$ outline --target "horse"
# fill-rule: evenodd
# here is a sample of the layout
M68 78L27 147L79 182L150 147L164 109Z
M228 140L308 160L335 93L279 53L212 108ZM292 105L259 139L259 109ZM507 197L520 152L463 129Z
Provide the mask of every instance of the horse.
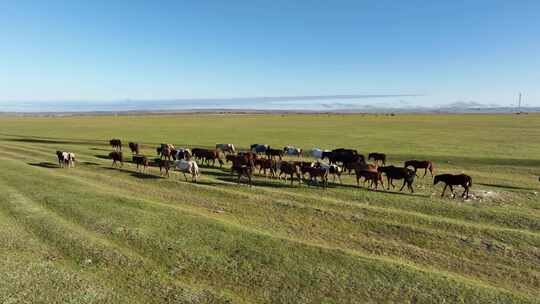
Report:
M118 151L122 151L122 144L120 139L116 139L114 138L109 141L111 142L109 142L113 149Z
M240 181L242 176L246 176L248 179L248 183L251 188L252 184L252 177L253 173L254 163L253 159L243 156L241 156L233 160L233 163L231 169L231 174L237 173L238 175L237 183L240 184Z
M317 183L317 177L321 177L321 182L324 188L326 188L328 184L328 171L326 168L318 167L311 167L308 169L309 179L310 183L313 182Z
M58 161L60 167L64 167L64 153L62 151L58 151L57 149L56 153L58 160Z
M180 148L176 150L176 155L175 153L176 159L177 160L181 160L183 159L188 160L191 158L192 154L190 150L186 148Z
M172 157L174 159L176 156L176 150L174 150L174 146L172 145L166 144L162 144L161 146L156 149L157 154L159 155L161 159L166 159L171 160Z
M259 154L266 153L266 151L269 147L268 145L264 144L252 144L250 147L250 151L255 152L253 153Z
M434 170L432 161L426 160L422 161L414 160L409 160L404 162L404 167L407 167L412 166L416 175L417 169L425 169L425 171L423 177L425 177L425 174L426 176L428 169L431 174L432 178L433 176L433 170Z
M276 173L275 166L276 168L276 163L275 161L271 159L259 158L260 159L255 159L254 162L255 167L259 167L258 175L259 174L260 175L262 170L266 178L267 177L268 177L267 173L267 169L270 171L271 177L275 177Z
M198 148L195 148L191 151L193 151L193 156L200 160L201 160L201 164L202 164L206 163L209 167L211 161L213 167L215 164L215 160L217 159L220 165L220 169L223 165L223 160L218 156L220 156L218 150L214 150Z
M282 160L283 155L284 153L282 150L278 149L273 149L269 147L268 147L265 152L265 153L269 159L272 158L272 159L277 156L280 159L278 160Z
M141 171L143 172L146 171L146 170L149 165L149 161L147 157L143 155L133 155L132 158L133 163L137 164L136 165L136 170L139 171L141 166L143 167Z
M290 176L291 181L291 185L293 185L294 178L295 174L297 178L299 183L302 183L301 172L299 167L297 164L288 162L286 161L278 161L276 165L276 170L281 170L278 176L279 180L284 173L285 175L285 182L287 179L287 175Z
M76 158L74 153L70 152L68 152L68 167L72 167L74 168L75 166Z
M377 165L380 160L382 164L384 167L386 164L386 154L382 153L374 152L368 154L368 161L369 159L370 161L372 158Z
M115 166L119 167L123 167L123 161L122 152L120 151L114 151L110 153L109 154L109 158L113 160L112 167L116 167Z
M357 183L357 186L360 187L360 183L359 182L362 177L365 179L364 183L364 185L366 181L371 181L370 187L373 187L373 183L375 186L375 190L377 190L379 181L384 190L384 185L382 176L380 172L370 170L362 169L360 170L355 170L356 179Z
M464 192L462 194L462 198L468 199L469 195L469 190L472 185L472 179L469 175L463 174L454 175L452 174L441 174L434 177L434 185L440 182L446 183L441 196L443 198L447 187L449 186L452 193L452 197L455 197L453 186L456 185L460 185L464 188Z
M139 148L139 144L137 143L131 142L130 141L128 145L132 153L133 154L138 155L140 153Z
M235 153L235 148L233 144L216 144L215 149L222 152L225 154L226 152L229 153Z
M156 159L156 160L158 163L160 171L160 176L165 176L170 177L169 171L170 167L170 163L171 163L170 159L163 159L159 158L161 159Z
M283 152L288 155L293 156L297 156L299 159L302 155L303 151L301 148L297 148L292 146L287 146L283 148Z
M316 159L323 159L323 155L327 156L329 155L327 154L332 152L328 150L324 150L317 148L313 148L307 152L312 157Z
M386 175L388 184L388 190L390 190L390 184L394 189L393 179L398 179L396 180L402 179L404 180L403 184L399 191L402 191L406 184L411 193L415 193L414 192L412 185L414 181L414 178L416 175L413 170L409 169L405 167L396 167L392 165L391 166L381 167L378 168L378 172L382 174L383 173Z
M341 175L343 171L341 167L335 164L326 164L318 161L311 165L311 166L322 168L328 171L328 174L333 176L333 180L332 182L334 183L337 175L340 184L342 184Z
M187 181L186 173L190 174L192 178L192 182L197 182L197 178L200 174L198 164L194 161L181 159L174 162L177 170L183 173L184 176L186 181Z

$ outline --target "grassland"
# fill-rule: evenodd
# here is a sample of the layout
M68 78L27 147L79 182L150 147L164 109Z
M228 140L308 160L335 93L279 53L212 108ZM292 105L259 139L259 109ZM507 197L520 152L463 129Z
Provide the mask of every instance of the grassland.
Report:
M0 303L390 303L540 303L540 201L538 176L540 172L540 115L400 115L396 116L354 115L161 115L157 116L37 117L0 117ZM107 140L113 137L144 143L144 152L151 155L156 144L167 141L182 146L212 146L219 142L245 147L256 142L280 147L291 144L307 148L353 147L364 153L375 151L387 152L390 163L400 164L405 158L433 159L437 172L465 172L473 177L474 200L439 198L440 186L433 188L431 178L417 179L414 194L374 191L353 187L353 178L346 176L343 185L332 185L326 190L317 187L295 186L258 176L252 188L234 183L226 169L204 168L199 184L185 182L176 175L160 179L156 167L147 175L135 173L134 165L128 164L121 169L110 169ZM56 168L55 150L69 150L79 155L79 166L73 170Z

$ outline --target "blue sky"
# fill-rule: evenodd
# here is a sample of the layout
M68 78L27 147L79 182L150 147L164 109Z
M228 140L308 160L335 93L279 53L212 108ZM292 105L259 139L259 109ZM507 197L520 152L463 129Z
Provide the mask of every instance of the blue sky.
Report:
M421 98L411 99L413 103L438 104L465 101L506 105L516 101L517 91L523 91L526 104L540 106L540 1L380 1L46 1L17 1L0 1L0 102L7 103L26 100L98 100L194 98L344 94L426 94Z

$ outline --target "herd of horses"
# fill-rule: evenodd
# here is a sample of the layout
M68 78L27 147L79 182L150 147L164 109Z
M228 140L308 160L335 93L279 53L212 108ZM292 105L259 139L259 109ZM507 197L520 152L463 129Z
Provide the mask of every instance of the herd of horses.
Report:
M293 146L287 146L282 149L276 149L264 144L252 144L249 150L237 151L233 144L216 144L215 149L199 148L178 148L171 144L160 144L156 149L156 157L150 157L140 153L141 144L133 142L128 143L132 156L132 161L136 166L138 172L144 172L151 165L159 166L161 176L169 176L169 170L173 168L183 173L187 182L187 174L191 175L192 182L196 182L200 174L198 163L202 165L215 166L217 161L221 169L225 163L231 163L230 174L237 175L238 184L244 176L251 187L253 176L256 170L264 176L287 180L293 185L295 180L299 184L319 184L326 188L328 184L329 176L333 176L333 182L338 179L341 185L341 177L343 173L354 174L356 178L356 183L359 188L362 178L364 187L369 182L369 188L378 189L379 183L384 190L383 176L386 177L387 189L395 188L394 180L404 180L399 191L406 187L412 194L414 191L413 184L419 168L424 170L423 178L429 172L436 186L440 181L445 184L441 197L443 197L448 187L455 197L454 186L462 186L464 190L461 196L465 198L469 198L469 190L472 185L472 180L470 176L463 174L442 174L434 176L434 169L433 162L429 160L406 160L402 166L386 165L386 154L377 152L369 153L367 159L356 150L343 148L324 150L316 148L307 151ZM122 167L124 160L122 149L122 143L120 139L111 139L110 144L113 150L109 155L113 167ZM295 160L284 160L285 155L298 158ZM303 156L310 156L315 161L304 161ZM60 163L61 157L62 152L58 151L57 155Z

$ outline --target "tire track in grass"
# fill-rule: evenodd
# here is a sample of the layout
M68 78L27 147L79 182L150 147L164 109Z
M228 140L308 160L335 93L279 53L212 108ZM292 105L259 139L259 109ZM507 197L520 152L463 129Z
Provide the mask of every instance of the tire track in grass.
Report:
M111 189L107 189L106 188L102 189L107 191L103 191L106 192L110 192ZM270 237L276 237L273 235L266 235ZM413 267L418 267L415 265L409 265ZM442 272L436 271L438 270L434 270L438 273L440 273ZM306 243L302 242L302 244L308 244ZM320 246L320 244L318 244L315 246ZM240 228L245 229L245 227L242 227ZM297 241L295 240L288 240L291 241ZM310 244L308 245L313 246L313 244ZM182 210L183 213L186 210ZM148 202L151 203L156 203L154 202ZM327 246L323 248L328 248ZM168 206L169 208L172 206ZM261 233L259 232L258 232L256 233ZM458 277L460 277L459 274ZM406 263L405 265L407 265ZM443 273L444 273L443 271L442 274Z
M102 303L118 302L120 298L118 293L103 285L99 279L92 274L80 272L79 267L65 260L61 253L38 240L32 233L27 231L10 217L0 207L0 242L2 246L0 250L0 269L2 269L2 279L0 283L0 302L4 303L67 302ZM32 292L39 289L40 293Z
M129 285L134 287L129 289L130 301L135 301L143 303L151 303L155 301L156 295L166 302L172 300L188 303L225 302L223 298L206 289L197 289L163 275L154 273L154 269L159 269L158 265L141 256L121 247L78 225L68 221L52 212L43 208L10 186L7 186L3 177L0 181L2 193L0 208L45 243L56 248L75 263L96 272L103 281L122 290ZM121 282L125 285L117 285ZM110 276L115 276L111 280Z
M402 228L405 226L401 225ZM407 245L406 243L405 245ZM471 264L470 266L472 266ZM110 190L109 189L109 191L110 191Z

